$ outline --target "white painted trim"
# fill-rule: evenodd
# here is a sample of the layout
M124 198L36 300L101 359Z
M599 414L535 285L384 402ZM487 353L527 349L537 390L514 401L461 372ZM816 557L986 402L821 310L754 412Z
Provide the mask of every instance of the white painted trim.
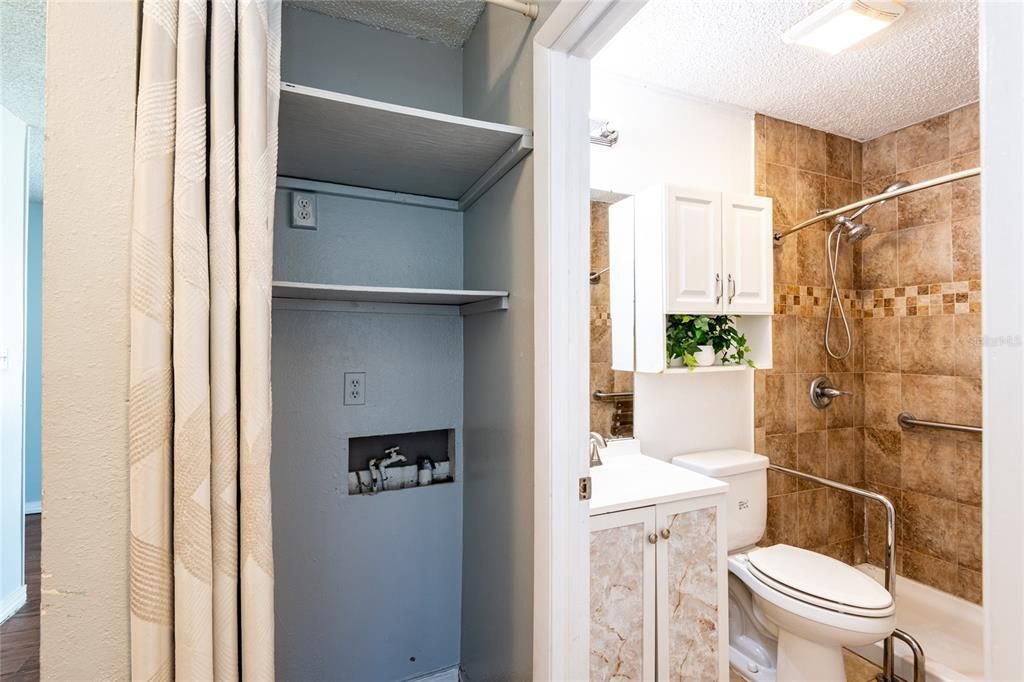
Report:
M460 678L460 668L458 664L450 667L415 677L407 678L405 682L459 682Z
M27 602L27 586L22 584L4 596L0 603L0 623L2 623L15 614Z
M982 170L982 264L985 298L982 314L983 347L983 571L985 618L985 680L1019 680L1024 669L1024 589L1020 568L1024 560L1024 460L1022 453L1024 435L1024 353L1024 272L1019 265L1024 261L1024 234L1020 229L1021 191L1024 185L1024 47L1019 39L1024 31L1024 6L1019 3L981 2L981 109L980 126Z
M42 504L41 500L37 501L25 501L24 506L24 515L39 514L42 510Z
M535 225L535 469L534 636L533 680L586 680L589 676L589 522L587 503L578 500L578 479L588 473L587 438L589 419L589 60L644 4L630 0L593 0L559 3L537 34L534 47Z

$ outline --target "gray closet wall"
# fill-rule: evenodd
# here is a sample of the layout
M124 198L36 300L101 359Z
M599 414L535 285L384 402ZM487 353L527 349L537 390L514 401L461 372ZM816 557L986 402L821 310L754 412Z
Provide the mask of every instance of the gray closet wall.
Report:
M469 680L525 680L533 678L534 414L534 275L533 202L534 158L531 154L464 214L465 287L509 289L510 309L502 314L473 316L465 319L465 448L471 455L465 460L464 525L464 563L462 611L462 661ZM534 23L500 8L488 6L463 50L463 112L464 116L533 128L533 36L557 3L542 2L540 16Z
M273 318L273 435L272 484L274 511L277 672L280 679L390 681L405 679L459 663L461 628L463 449L463 321L454 307L277 301ZM290 228L290 193L278 190L275 211L274 279L362 285L456 288L463 286L463 214L319 194L317 231ZM301 84L450 113L461 113L461 51L285 6L283 20L282 78ZM347 495L349 437L444 428L456 428L456 483L365 496ZM366 371L366 405L343 406L343 373Z

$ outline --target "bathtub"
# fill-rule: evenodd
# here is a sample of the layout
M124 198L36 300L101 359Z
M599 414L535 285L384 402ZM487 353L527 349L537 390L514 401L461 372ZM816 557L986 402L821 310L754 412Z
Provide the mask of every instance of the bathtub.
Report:
M926 682L976 681L984 679L983 646L983 611L981 606L898 575L896 581L897 627L912 636L920 643L926 658ZM896 640L895 672L901 678L912 680L913 658L909 649L903 642ZM880 642L869 646L854 648L855 652L881 666L883 646ZM883 583L883 569L865 564L856 567Z

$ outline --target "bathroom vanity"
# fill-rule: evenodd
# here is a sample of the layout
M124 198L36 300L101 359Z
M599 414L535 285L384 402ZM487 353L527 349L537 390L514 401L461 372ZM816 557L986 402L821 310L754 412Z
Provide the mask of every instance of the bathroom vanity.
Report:
M592 468L590 576L590 680L724 681L728 679L727 547L725 518L726 484L642 454L637 440L612 441L601 453L603 465Z

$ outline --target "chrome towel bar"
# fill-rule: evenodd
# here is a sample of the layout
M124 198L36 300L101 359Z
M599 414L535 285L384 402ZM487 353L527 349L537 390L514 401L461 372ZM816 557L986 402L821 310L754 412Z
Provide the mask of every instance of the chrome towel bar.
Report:
M606 392L599 390L595 390L592 395L593 399L597 401L612 401L633 400L634 395L633 392Z
M909 429L918 426L939 429L982 434L982 427L978 426L933 421L918 419L908 412L898 414L897 421L903 429Z

